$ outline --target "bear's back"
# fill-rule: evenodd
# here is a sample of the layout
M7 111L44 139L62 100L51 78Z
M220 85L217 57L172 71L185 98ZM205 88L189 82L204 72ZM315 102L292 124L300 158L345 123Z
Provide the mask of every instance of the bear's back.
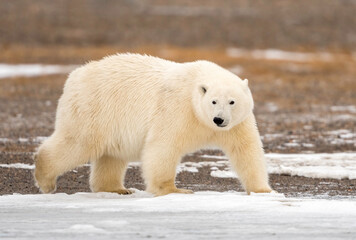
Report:
M69 132L81 129L90 129L90 131L81 131L82 139L105 139L99 142L104 142L108 149L106 151L113 155L117 155L116 151L120 150L121 157L132 158L136 158L139 152L138 149L142 148L146 136L152 122L152 118L157 109L157 104L166 80L166 70L179 64L158 58L154 57L136 54L117 54L98 61L93 61L77 69L71 73L65 85L64 92L58 104L56 123L56 129L64 129ZM89 132L92 136L86 136Z

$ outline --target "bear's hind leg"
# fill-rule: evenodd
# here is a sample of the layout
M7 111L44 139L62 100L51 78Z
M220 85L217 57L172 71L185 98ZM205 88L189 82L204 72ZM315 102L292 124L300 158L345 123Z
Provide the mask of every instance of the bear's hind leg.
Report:
M90 187L93 192L114 192L120 194L132 194L133 192L125 188L123 184L126 170L127 166L127 162L123 160L105 155L99 159L91 163L92 164L91 168L90 181Z
M36 184L40 189L42 193L53 193L56 189L56 183L57 177L68 171L73 169L78 166L87 163L89 159L89 155L87 151L81 147L82 146L74 141L60 139L57 135L53 135L43 143L40 147L35 155L35 165L34 176Z

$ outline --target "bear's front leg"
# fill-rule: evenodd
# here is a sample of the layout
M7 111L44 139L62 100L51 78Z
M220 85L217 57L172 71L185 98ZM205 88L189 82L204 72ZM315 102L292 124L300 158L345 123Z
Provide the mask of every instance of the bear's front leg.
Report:
M246 120L227 133L223 139L223 147L229 158L233 168L237 173L241 182L248 194L251 192L260 193L267 193L272 191L272 190L268 182L268 177L262 144L253 113Z
M146 146L143 152L142 158L142 162L143 176L145 180L146 186L146 191L150 192L156 196L166 195L172 193L193 193L193 191L185 189L179 189L175 186L176 168L178 164L182 154L177 146L169 144L163 140L164 144L157 142L149 142Z

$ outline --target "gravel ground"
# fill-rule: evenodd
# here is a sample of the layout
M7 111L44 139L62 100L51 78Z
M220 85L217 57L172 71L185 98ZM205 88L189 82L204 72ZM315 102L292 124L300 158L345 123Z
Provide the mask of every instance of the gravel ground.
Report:
M286 197L328 198L326 199L352 198L356 196L356 180L351 180L345 179L341 180L333 179L317 179L294 176L271 174L270 178L271 185L277 192L284 193ZM208 167L202 167L197 173L193 173L184 171L178 174L176 180L177 186L190 189L194 191L244 191L238 181L232 178L215 178L210 175L211 169ZM29 194L40 193L33 183L32 170L27 169L5 168L0 168L0 176L2 180L0 183L0 195L14 193ZM89 176L90 168L86 166L75 169L58 178L57 187L57 192L62 192L70 194L78 192L90 192L89 185ZM135 188L140 190L144 190L144 185L139 167L130 167L127 172L125 180L125 186L129 188ZM0 162L13 163L22 162L33 163L29 153L23 153L22 154L10 155L4 156L2 153L0 156L8 161L1 160ZM189 157L189 161L197 159L199 154L204 153L203 151ZM216 154L221 154L217 151Z

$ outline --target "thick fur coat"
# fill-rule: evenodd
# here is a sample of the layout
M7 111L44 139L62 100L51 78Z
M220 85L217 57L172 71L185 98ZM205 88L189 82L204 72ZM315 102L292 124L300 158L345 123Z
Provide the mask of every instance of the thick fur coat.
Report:
M57 176L87 162L91 163L90 185L93 192L103 191L124 194L132 193L122 185L127 165L130 161L142 161L142 171L148 191L156 195L163 195L171 193L191 193L191 190L179 189L175 186L176 167L183 155L206 146L218 146L226 153L247 192L270 192L262 145L253 113L253 100L246 80L243 81L235 75L213 63L206 61L200 61L188 63L177 63L154 57L135 54L117 54L98 61L91 62L77 69L71 73L65 85L63 94L59 100L54 133L40 147L35 157L36 163L35 175L36 181L42 192L49 193L55 190Z

